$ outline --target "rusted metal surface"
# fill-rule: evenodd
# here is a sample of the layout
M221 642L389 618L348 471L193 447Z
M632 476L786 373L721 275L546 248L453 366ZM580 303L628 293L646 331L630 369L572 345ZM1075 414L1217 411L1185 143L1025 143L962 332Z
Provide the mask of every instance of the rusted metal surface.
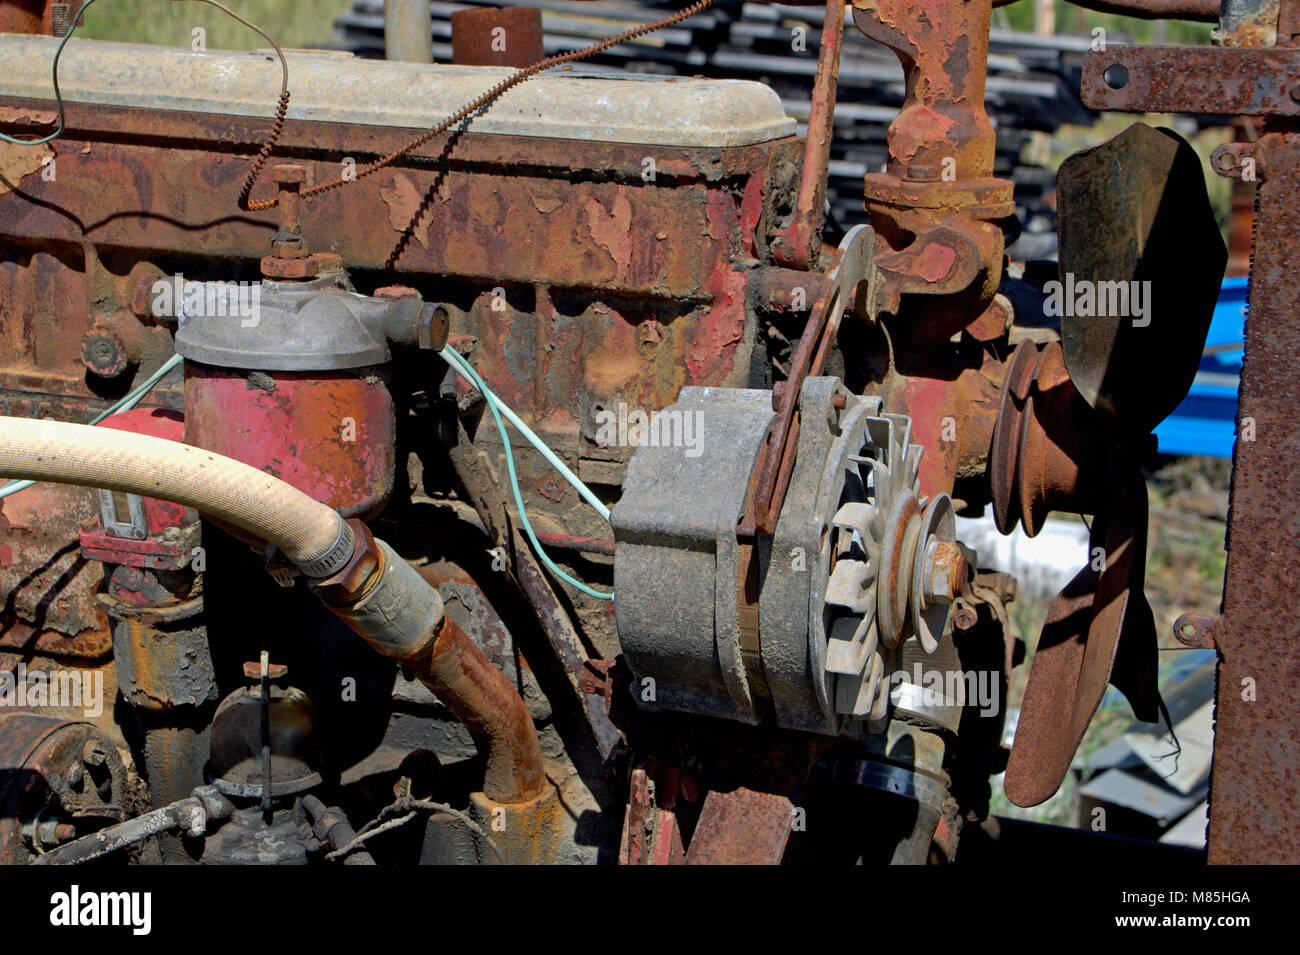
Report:
M1217 635L1220 623L1220 617L1197 613L1184 613L1174 622L1173 633L1176 639L1186 647L1198 649L1217 649Z
M0 508L0 589L6 596L0 611L0 648L43 653L58 657L101 658L111 650L111 629L94 596L104 576L102 565L83 556L76 544L82 528L95 525L99 510L98 498L92 490L69 486L40 484L5 497Z
M1048 511L1059 510L1075 513L1094 513L1097 501L1097 483L1101 477L1094 471L1104 450L1094 432L1093 415L1073 384L1065 368L1062 346L1054 341L1040 349L1031 342L1022 342L1011 357L994 430L993 449L989 462L995 522L1002 533L1011 533L1019 522L1030 536L1036 536Z
M0 5L0 33L52 34L53 30L52 21L52 10L55 5L54 0L4 0Z
M101 599L117 622L115 656L122 695L133 707L161 712L182 706L197 706L216 701L216 678L201 619L202 601L198 597L169 607L132 607L106 595Z
M1223 611L1214 639L1220 654L1208 841L1211 864L1294 863L1300 858L1300 741L1294 729L1300 724L1300 640L1283 612L1298 587L1295 564L1285 556L1294 551L1296 503L1300 489L1295 463L1300 457L1300 441L1293 423L1300 418L1300 397L1294 373L1294 357L1300 347L1300 292L1294 275L1300 259L1300 133L1269 125L1256 146L1270 171L1259 185L1259 205L1239 403L1239 431L1235 450Z
M1186 395L1195 376L1226 263L1226 253L1208 196L1201 163L1192 147L1173 132L1136 123L1117 136L1067 158L1058 172L1059 261L1063 290L1060 320L1064 356L1070 380L1086 401L1130 434L1146 434L1168 415ZM1075 286L1096 288L1096 301L1075 311ZM1150 362L1153 352L1162 355L1159 363Z
M149 798L155 808L185 797L205 782L204 768L209 756L210 724L219 696L216 675L209 644L201 597L164 607L133 607L105 593L100 600L114 621L114 657L123 699L133 709L142 737L140 759L149 783ZM179 841L167 836L158 842L164 863L189 862Z
M754 320L747 312L745 258L761 256L761 224L770 169L797 156L796 140L714 150L583 143L469 133L458 137L446 176L428 168L447 141L416 150L412 159L310 205L307 239L328 245L354 269L392 268L414 280L437 273L454 303L452 332L475 336L475 364L508 403L566 458L621 465L631 450L598 443L594 412L623 403L649 412L664 407L684 384L746 384L750 370ZM185 258L157 257L157 273L201 281L247 275L275 230L275 215L230 215L242 165L205 143L216 141L252 150L266 129L259 120L71 105L57 183L42 182L37 170L0 197L8 242L71 242L113 247L121 272L147 268L157 249L185 249ZM4 269L40 280L8 289L14 302L55 301L21 328L85 324L91 286L107 282L93 262L77 272L53 256L35 255L40 272L10 262ZM14 346L12 364L39 362L39 376L21 378L0 367L0 390L17 385L60 394L59 407L86 408L85 375L76 341L60 355L66 335L49 333ZM289 121L278 148L286 156L332 156L303 163L318 182L361 142L380 152L401 145L401 130ZM539 512L560 514L575 537L598 537L600 523L575 506L577 496L557 485L541 459L525 451L517 455L526 501ZM109 288L107 300L130 309L149 279L138 273ZM152 370L155 336L169 344L169 328L144 324L148 347L139 374ZM99 189L103 182L150 182L150 196ZM655 159L657 180L649 186L642 177L646 155ZM174 390L161 386L153 395L179 407Z
M166 585L151 571L168 572L183 570L193 561L199 541L199 516L194 509L156 498L141 498L138 507L143 520L133 537L118 533L103 525L104 494L100 494L100 519L92 529L83 529L80 535L81 550L84 557L109 564L119 564L136 570L131 581L124 573L109 582L109 589L116 597L136 606L147 606L176 599ZM183 415L164 409L142 409L136 408L110 417L101 424L104 428L134 432L179 441L184 433ZM127 495L113 495L114 511L119 520L125 521L131 505Z
M1219 25L1212 37L1221 46L1269 47L1274 45L1278 39L1279 17L1282 0L1223 0Z
M504 7L458 10L450 15L454 63L466 65L504 66L522 68L545 57L541 9L529 7Z
M773 741L760 751L748 750L728 753L713 778L687 849L685 864L773 865L780 864L796 822L795 808L812 764L824 744L808 741Z
M1146 490L1139 471L1112 455L1103 485L1108 494L1091 527L1088 563L1052 602L1036 648L1004 782L1007 797L1018 806L1033 806L1050 797L1060 786L1109 682L1126 695L1138 720L1155 723L1159 716L1156 682L1156 648L1153 615L1142 591L1146 542ZM1104 564L1098 571L1093 555L1102 554Z
M1139 464L1150 445L1150 432L1185 396L1199 361L1226 257L1208 201L1200 165L1190 147L1174 135L1137 124L1102 145L1070 157L1060 169L1060 320L1062 341L1038 347L1023 341L1009 363L989 464L995 520L1004 533L1019 523L1033 537L1050 510L1093 514L1087 564L1053 602L1037 646L1004 783L1009 798L1018 805L1035 805L1057 790L1109 681L1125 694L1139 719L1154 721L1158 715L1155 620L1143 594L1148 504ZM1158 369L1149 367L1152 353L1162 356ZM1076 298L1076 285L1095 300Z
M646 768L639 767L633 771L619 852L619 865L675 865L685 863L685 853L675 811L676 791L670 791L662 795Z
M595 538L586 538L569 535L539 532L538 538L544 546L589 553L596 553L610 556L614 555L614 541Z
M981 489L957 492L958 497L965 493L983 493L984 476L990 452L989 435L993 432L1005 368L989 349L978 352L978 365L952 350L925 346L930 336L922 329L916 329L923 342L910 348L911 337L905 333L900 336L896 363L869 390L881 397L887 410L911 417L914 440L926 447L920 466L921 490L924 495L953 492L957 481L977 482Z
M93 825L96 820L113 819L111 806L124 810L128 775L117 749L91 723L61 719L23 710L0 711L0 865L31 861L32 849L22 829L41 818L69 827L57 835L67 837L77 833L77 815L82 815L82 825Z
M272 474L350 516L377 513L392 492L395 476L395 413L392 399L380 372L247 372L187 363L185 442L237 459Z
M1146 47L1110 45L1104 54L1092 53L1085 58L1081 93L1086 106L1123 111L1202 112L1226 115L1276 116L1300 116L1300 103L1291 92L1300 80L1300 69L1290 48L1208 47Z
M836 338L844 313L856 304L855 295L860 284L870 279L874 236L864 227L856 227L847 235L834 255L828 274L819 281L819 295L791 360L790 375L773 392L773 405L776 415L765 445L762 460L755 470L745 510L738 527L738 536L745 538L773 531L781 509L793 466L799 431L798 398L805 379L820 375L824 368L829 348Z
M464 568L452 561L440 560L417 567L417 572L437 589L444 602L444 612L455 620L469 637L487 656L494 666L502 672L510 683L519 688L533 720L548 720L553 714L552 704L541 688L529 662L524 655L516 638L488 595Z
M1057 790L1109 681L1124 691L1140 720L1157 718L1154 622L1143 593L1146 529L1146 491L1132 451L1089 407L1069 380L1060 343L1050 343L1041 350L1025 341L1012 356L989 464L997 526L1007 533L1019 522L1031 536L1037 533L1048 510L1095 514L1088 547L1088 564L1052 602L1037 647L1004 784L1009 798L1018 805L1036 805Z
M518 692L450 617L444 617L437 638L421 660L412 661L412 665L438 697L466 726L485 752L485 774L482 793L497 803L523 803L537 798L546 785L540 745L531 717Z
M1221 0L1071 0L1074 5L1099 12L1144 19L1177 19L1204 22L1213 22L1219 19ZM1004 5L1000 2L994 5Z
M821 235L826 195L827 173L834 126L834 111L845 16L845 0L827 0L824 24L819 48L817 72L812 93L803 161L794 212L790 223L779 232L772 242L773 257L781 266L806 270L816 268L821 257Z
M906 76L906 98L889 131L889 163L886 171L865 176L865 199L874 226L890 247L877 249L877 265L885 274L881 303L890 312L898 312L901 294L954 295L965 291L972 302L964 302L946 322L937 314L926 321L935 338L947 338L980 314L996 289L1001 274L1002 232L993 222L1014 213L1010 182L993 177L995 134L984 105L991 3L987 0L952 5L938 0L887 0L869 5L854 3L854 23L869 37L891 48L898 55Z

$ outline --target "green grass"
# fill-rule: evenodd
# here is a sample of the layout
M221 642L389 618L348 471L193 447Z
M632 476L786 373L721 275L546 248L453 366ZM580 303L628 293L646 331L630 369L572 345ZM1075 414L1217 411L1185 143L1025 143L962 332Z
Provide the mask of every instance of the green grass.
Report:
M76 33L84 37L189 47L194 27L206 29L208 48L241 49L262 45L255 34L206 4L181 0L97 0ZM332 21L351 5L347 0L229 0L227 6L262 28L284 47L319 47L332 43ZM1165 43L1207 44L1210 25L1175 22L1159 23L1096 13L1060 4L1057 9L1057 30L1061 33L1076 33L1087 37L1094 26L1103 26L1117 37L1126 36L1141 42L1159 42L1163 30ZM998 9L994 25L1033 30L1033 4L1022 3Z
M204 29L207 49L252 49L265 47L265 40L209 4L184 0L98 0L87 12L75 35L80 37L119 41L190 47L195 27ZM332 23L341 13L350 8L350 0L223 0L230 9L258 26L285 48L321 47L332 44Z

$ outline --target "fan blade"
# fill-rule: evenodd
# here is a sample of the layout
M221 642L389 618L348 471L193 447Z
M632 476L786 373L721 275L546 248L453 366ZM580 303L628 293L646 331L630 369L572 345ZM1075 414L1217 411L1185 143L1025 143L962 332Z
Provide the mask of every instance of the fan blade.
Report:
M1145 646L1155 649L1154 623L1142 592L1146 519L1145 490L1137 465L1111 458L1105 512L1096 516L1089 541L1089 563L1052 602L1035 652L1004 782L1007 797L1023 808L1041 803L1059 789L1115 668L1122 638L1126 643L1121 683L1139 718L1146 719L1155 690L1154 652L1145 655ZM1102 570L1095 570L1094 558L1101 547Z
M856 614L862 614L874 603L875 595L869 586L875 575L866 562L849 559L842 559L836 562L828 583L825 598L825 604L849 608Z
M1213 215L1200 162L1192 147L1174 132L1137 123L1106 142L1068 157L1058 172L1059 257L1061 278L1061 333L1070 377L1089 405L1111 417L1126 433L1144 435L1165 418L1187 394L1200 360L1227 259L1226 250ZM1092 289L1094 309L1079 315L1080 296Z

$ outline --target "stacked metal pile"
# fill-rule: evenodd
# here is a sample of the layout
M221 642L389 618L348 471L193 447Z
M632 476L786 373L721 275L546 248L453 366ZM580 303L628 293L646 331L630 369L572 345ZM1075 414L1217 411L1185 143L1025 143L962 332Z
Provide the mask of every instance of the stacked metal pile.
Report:
M789 114L803 123L808 115L822 21L822 8L743 3L720 6L630 44L613 47L577 68L749 79L765 82L779 93ZM1055 178L1050 170L1021 161L1030 132L1052 132L1065 123L1090 123L1094 115L1081 104L1077 91L1086 38L1034 35L996 28L992 33L988 68L987 107L998 129L997 174L1014 179L1021 221L1046 241L1023 245L1028 258L1051 252L1053 221L1042 200ZM867 171L881 169L886 159L886 130L903 98L902 69L893 54L849 26L842 54L828 193L835 221L844 228L865 219L861 207L862 177ZM541 8L547 55L579 49L665 15L665 5L629 0L515 0L509 5ZM383 56L383 0L356 0L334 26L340 45L364 55ZM452 61L450 14L459 10L500 3L431 1L434 57L439 63Z

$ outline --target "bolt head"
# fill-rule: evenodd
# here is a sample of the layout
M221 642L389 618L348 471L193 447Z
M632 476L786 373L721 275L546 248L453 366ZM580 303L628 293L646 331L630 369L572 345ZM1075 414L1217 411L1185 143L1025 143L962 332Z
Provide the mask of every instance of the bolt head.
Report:
M278 164L272 168L272 178L274 182L284 184L300 184L306 181L306 168L298 164Z
M83 748L82 761L86 766L97 767L103 765L107 759L108 754L103 744L97 740L91 739L86 742Z
M959 545L954 542L944 541L936 541L931 543L926 552L925 578L927 585L924 597L928 604L943 603L950 603L959 597L968 574L968 563Z
M115 329L103 324L97 323L82 337L82 363L91 373L103 377L115 377L125 371L131 363L129 349L126 343Z
M905 166L902 177L904 181L923 183L939 182L940 178L940 169L937 165L918 163L913 163Z

